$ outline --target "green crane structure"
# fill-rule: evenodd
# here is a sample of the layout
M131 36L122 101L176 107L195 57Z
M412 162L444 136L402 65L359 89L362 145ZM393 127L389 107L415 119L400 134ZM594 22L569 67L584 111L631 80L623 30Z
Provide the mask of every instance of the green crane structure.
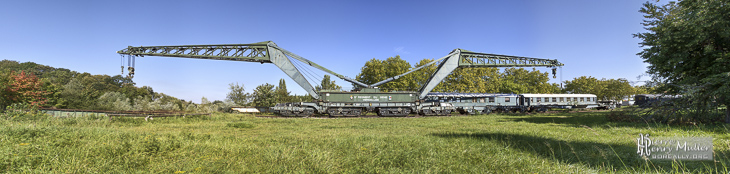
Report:
M558 67L564 65L556 60L492 54L473 52L461 49L456 49L446 56L405 73L376 83L371 85L366 84L336 73L313 62L279 47L271 41L248 44L193 45L165 46L143 46L135 47L131 46L116 52L120 54L135 56L157 56L221 60L240 61L267 63L273 63L294 80L311 95L316 99L319 99L319 95L312 86L287 58L286 55L302 62L308 65L326 72L346 81L356 84L362 87L372 88L399 78L405 75L435 63L440 63L436 72L431 76L427 82L418 92L420 93L419 98L422 99L440 82L449 74L459 67Z
M254 62L267 63L272 63L278 67L309 93L314 99L320 99L319 95L296 67L292 63L287 57L288 56L316 68L326 72L346 81L366 87L368 85L331 71L313 62L279 47L272 41L261 42L249 44L232 44L210 45L190 45L168 46L145 46L133 47L131 46L116 52L120 54L135 56L151 56L174 57L204 59Z
M556 60L490 54L467 51L462 49L456 49L447 55L432 62L413 69L403 74L372 84L366 84L336 73L300 56L279 47L271 41L248 44L195 45L163 46L143 46L135 47L131 46L116 52L122 55L135 56L155 56L189 58L204 59L272 63L278 67L318 101L317 103L302 103L289 106L285 109L288 114L300 116L306 116L315 113L327 113L331 115L359 115L363 112L376 112L380 115L387 115L400 116L407 115L413 111L419 111L423 108L435 109L433 105L421 105L422 101L431 90L447 76L457 68L482 67L552 67L555 75L555 67L564 65ZM328 91L316 91L303 75L299 69L291 62L291 58L364 88L363 93L338 92ZM400 93L380 93L375 87L402 77L408 74L438 62L438 67L423 86L416 92ZM378 99L388 99L382 102ZM130 74L134 72L132 68Z
M440 63L437 69L429 78L425 84L419 90L419 98L422 99L446 77L457 68L482 67L544 67L553 68L553 74L557 73L554 68L565 65L553 59L546 59L512 56L492 54L473 52L460 49L455 49L450 54L429 63L413 69L403 74L394 77L388 78L380 82L374 83L368 87L375 87L399 78L413 72L436 63Z

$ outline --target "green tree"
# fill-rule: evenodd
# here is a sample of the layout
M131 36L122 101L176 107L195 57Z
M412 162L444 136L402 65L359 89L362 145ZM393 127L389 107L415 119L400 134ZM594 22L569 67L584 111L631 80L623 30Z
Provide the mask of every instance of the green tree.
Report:
M621 100L625 97L635 94L635 89L631 86L629 81L625 79L609 79L607 80L603 79L602 82L604 84L605 88L603 92L603 94L607 99L620 101Z
M500 93L514 93L518 94L523 93L534 93L547 94L556 93L560 91L558 85L553 83L549 83L549 76L548 72L541 72L538 70L529 71L522 68L506 68L501 76L502 88L500 88Z
M572 80L568 80L564 81L565 87L563 90L568 93L577 94L590 94L601 95L602 92L605 88L604 84L600 82L600 80L590 76L580 76L582 77L577 77ZM599 99L603 99L603 97L598 97Z
M4 109L11 104L10 100L8 99L9 91L4 89L6 89L10 87L8 85L10 82L9 73L6 73L2 71L0 71L0 111L6 110Z
M655 88L650 86L646 84L644 85L636 86L634 87L635 93L633 94L649 94L656 93Z
M324 90L341 90L342 88L338 85L336 85L334 80L330 80L330 76L325 74L320 85L315 86L315 90L317 91Z
M429 78L435 72L437 68L437 64L432 64L412 73L411 77L410 75L411 83L409 84L409 88L415 90L413 91L418 90L423 86L424 86L426 82ZM413 68L415 68L423 66L434 61L433 59L423 59L413 66ZM446 92L444 83L440 83L431 91L440 92Z
M291 102L309 102L314 101L314 99L311 95L307 94L303 95L295 95L291 96Z
M101 110L107 110L122 111L131 110L132 108L129 98L128 98L123 94L119 92L111 91L113 92L107 92L101 96L98 100L98 106L97 108Z
M581 76L569 81L564 81L565 85L564 91L569 93L580 94L592 94L596 95L599 100L621 100L625 97L638 93L635 88L631 86L629 81L625 79L603 79L599 80L593 77L589 76Z
M63 86L63 90L60 95L62 97L62 101L60 101L60 105L65 108L83 109L85 106L89 105L90 102L84 94L84 86L78 78L74 78Z
M245 91L244 85L239 85L238 83L234 84L233 83L229 84L229 86L230 91L227 95L227 100L228 100L239 106L248 106L251 100L251 94Z
M292 102L292 97L291 99L290 93L287 89L286 84L284 79L280 79L279 83L280 84L276 87L275 92L279 101L277 102L279 103L283 103Z
M379 82L388 78L396 76L405 73L411 69L411 65L406 61L400 58L400 56L396 56L394 57L390 57L385 60L379 60L374 58L367 62L365 64L361 69L361 73L357 74L356 80L362 82L366 84L373 84ZM389 91L398 90L402 91L407 90L417 90L415 89L411 89L413 85L413 73L410 74L390 82L380 85L379 88L384 91Z
M649 64L647 72L660 82L671 85L663 85L669 93L680 93L684 91L695 91L701 99L708 101L711 99L730 107L730 65L730 34L728 30L730 26L730 2L726 0L686 0L676 3L672 2L661 6L648 2L644 4L640 11L645 14L645 19L642 23L648 31L633 36L641 39L640 46L644 48L639 54ZM730 123L730 109L726 109L725 123Z
M274 85L266 83L258 86L254 89L253 94L253 105L257 107L270 107L275 105L277 101L275 92L274 91Z

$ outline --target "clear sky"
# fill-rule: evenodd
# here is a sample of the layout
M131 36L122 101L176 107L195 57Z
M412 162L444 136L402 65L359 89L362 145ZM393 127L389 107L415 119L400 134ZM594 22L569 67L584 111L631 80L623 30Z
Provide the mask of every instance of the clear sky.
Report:
M0 58L25 62L30 61L46 65L94 74L121 75L120 56L115 52L129 46L254 43L264 41L273 41L279 46L341 74L354 78L360 71L365 62L373 58L384 59L398 55L413 65L423 58L440 58L457 48L479 52L541 58L556 59L565 64L554 83L582 76L592 76L598 78L625 78L632 81L645 72L647 66L636 53L640 52L639 39L631 37L633 33L645 32L641 23L643 16L638 11L644 1L628 0L602 1L579 0L439 1L189 1L182 0L158 1L30 1L4 1L0 9ZM155 91L198 103L202 96L212 100L224 100L230 83L244 84L248 93L257 86L266 83L277 85L280 78L285 79L289 90L300 95L307 93L273 64L160 57L137 58L135 81L138 86L151 86ZM350 88L351 84L338 80L340 86ZM536 68L545 72L549 69Z

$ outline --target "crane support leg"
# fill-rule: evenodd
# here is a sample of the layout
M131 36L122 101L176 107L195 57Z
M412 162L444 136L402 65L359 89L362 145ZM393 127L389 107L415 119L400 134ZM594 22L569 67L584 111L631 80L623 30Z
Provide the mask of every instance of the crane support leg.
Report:
M459 58L460 54L458 52L455 54L453 54L449 57L439 66L435 72L428 80L419 92L420 96L418 97L421 99L425 98L429 91L430 91L434 88L446 77L459 66Z
M269 53L271 60L271 62L281 69L285 73L297 83L315 99L319 99L319 96L311 85L300 72L291 62L285 54L278 50L274 49L269 49Z

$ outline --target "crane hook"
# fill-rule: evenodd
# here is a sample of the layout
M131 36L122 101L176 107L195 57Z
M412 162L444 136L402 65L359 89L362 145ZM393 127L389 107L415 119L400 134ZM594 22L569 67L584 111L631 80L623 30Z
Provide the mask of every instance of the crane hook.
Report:
M556 72L557 68L552 68L552 72L554 80L556 77Z

